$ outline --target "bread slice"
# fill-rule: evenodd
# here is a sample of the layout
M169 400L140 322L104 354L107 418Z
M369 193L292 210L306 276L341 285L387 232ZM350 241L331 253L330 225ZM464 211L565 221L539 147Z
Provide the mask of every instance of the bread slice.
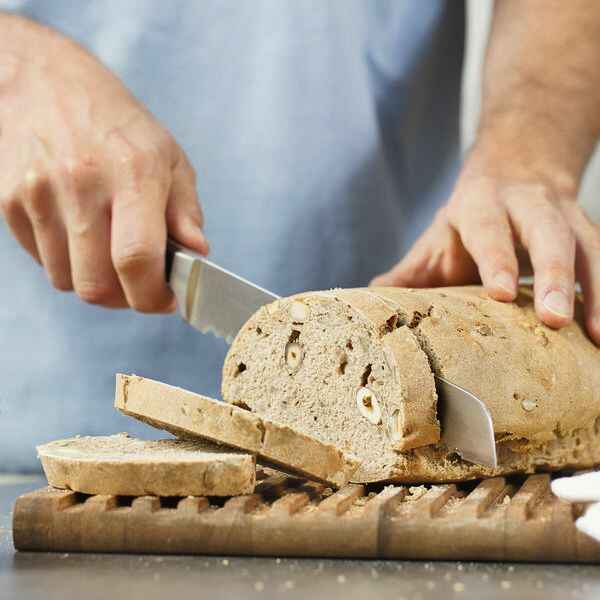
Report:
M255 485L255 456L237 452L200 441L187 441L166 439L154 441L142 440L130 437L126 433L102 437L80 437L52 442L36 448L49 484L55 488L68 489L87 494L103 494L133 496L153 495L160 496L228 496L252 493Z
M345 485L360 463L353 457L343 453L335 447L284 425L260 417L243 408L233 406L169 385L137 376L117 374L115 406L125 414L172 433L181 438L200 438L256 454L259 460L287 471L325 482L336 487Z
M238 333L225 360L222 384L223 398L232 404L242 400L251 410L357 455L364 461L353 479L362 482L389 480L401 482L452 481L517 472L587 467L600 463L600 351L586 336L578 322L556 332L536 320L531 291L524 288L514 304L491 301L479 286L419 290L396 288L375 288L304 293L261 308ZM495 472L460 460L439 442L434 372L478 395L491 411L498 444L500 466Z

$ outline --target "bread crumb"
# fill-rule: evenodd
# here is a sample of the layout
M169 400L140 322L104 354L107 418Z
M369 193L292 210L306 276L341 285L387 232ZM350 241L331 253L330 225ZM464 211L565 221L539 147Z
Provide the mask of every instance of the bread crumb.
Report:
M510 503L511 499L512 498L508 495L506 495L502 500L502 504L506 505Z
M264 583L261 581L256 581L254 584L254 589L259 592L264 591Z
M423 485L419 486L413 486L409 487L409 495L405 496L405 501L414 501L419 499L427 493L427 488Z
M288 590L289 590L293 589L295 585L293 580L288 580L284 582L284 588Z
M500 586L501 584L501 588L507 590L511 588L511 582L507 580L502 580Z
M227 559L223 559L222 561L222 565L224 566L228 566L229 564L229 560Z
M461 582L455 582L453 585L453 591L457 593L460 593L465 591L465 585Z
M343 575L338 575L337 577L337 581L339 584L343 584L346 583L346 577Z
M354 503L354 506L363 506L370 500L377 495L375 492L369 492L368 496L363 496L356 499Z
M459 571L463 571L464 569L464 565L460 563L457 566L457 570Z
M275 564L280 564L281 562L281 558L277 557L279 558L276 558L275 562L277 563Z

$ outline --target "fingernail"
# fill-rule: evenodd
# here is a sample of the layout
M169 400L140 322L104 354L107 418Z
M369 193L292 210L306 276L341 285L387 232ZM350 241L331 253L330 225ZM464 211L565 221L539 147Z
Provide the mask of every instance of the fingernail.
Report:
M554 290L549 292L545 297L543 301L543 304L546 309L556 315L569 318L571 314L571 305L566 295L562 292Z
M516 292L515 278L507 272L500 272L494 277L494 282L496 286L511 294L515 294Z

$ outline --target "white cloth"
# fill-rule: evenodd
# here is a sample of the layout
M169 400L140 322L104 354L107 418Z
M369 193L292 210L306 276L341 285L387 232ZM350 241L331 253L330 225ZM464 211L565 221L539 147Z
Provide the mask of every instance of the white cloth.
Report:
M579 474L571 477L565 477L554 480L551 485L552 491L557 497L570 502L587 503L591 503L586 508L584 514L576 520L576 528L599 541L600 541L600 471Z

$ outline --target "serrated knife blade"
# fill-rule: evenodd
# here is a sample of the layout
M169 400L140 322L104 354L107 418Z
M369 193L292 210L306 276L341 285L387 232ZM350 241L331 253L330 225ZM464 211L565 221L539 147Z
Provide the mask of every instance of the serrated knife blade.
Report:
M167 245L167 280L177 299L178 309L183 319L202 333L211 332L231 343L243 324L262 306L280 297L236 275L170 240Z
M211 332L230 343L244 324L261 306L279 299L276 295L236 275L169 239L166 254L166 270L167 280L177 299L178 309L184 320L202 333ZM485 404L470 392L436 375L436 387L438 394L438 410L442 431L441 441L467 461L493 468L497 466L496 447L491 416Z

